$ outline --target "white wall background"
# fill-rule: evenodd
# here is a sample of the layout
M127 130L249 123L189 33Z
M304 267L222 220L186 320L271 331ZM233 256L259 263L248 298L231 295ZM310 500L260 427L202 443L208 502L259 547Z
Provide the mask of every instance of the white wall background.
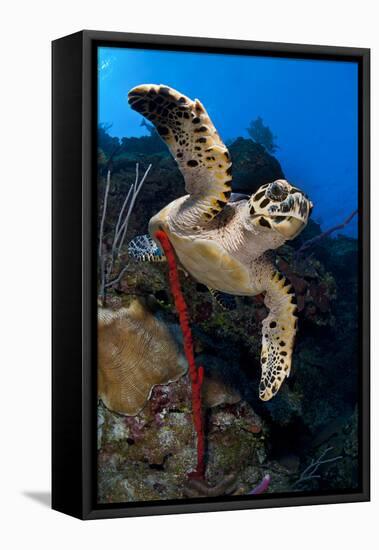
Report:
M84 28L123 31L368 47L372 47L373 153L373 242L375 247L379 222L375 207L378 203L378 126L376 98L378 94L378 18L374 0L353 1L349 0L234 0L213 2L201 0L152 0L26 1L11 0L2 4L1 14L0 85L1 158L0 211L2 317L1 321L0 400L1 411L0 452L0 545L6 549L31 548L46 549L88 548L173 549L285 548L308 550L338 547L342 549L378 548L378 439L376 435L379 403L376 369L377 361L373 360L373 502L357 504L100 521L84 523L52 511L44 503L50 482L50 40ZM373 284L374 314L379 312L378 291ZM373 281L377 281L378 260L374 249L373 266ZM373 353L378 351L375 317L373 327Z

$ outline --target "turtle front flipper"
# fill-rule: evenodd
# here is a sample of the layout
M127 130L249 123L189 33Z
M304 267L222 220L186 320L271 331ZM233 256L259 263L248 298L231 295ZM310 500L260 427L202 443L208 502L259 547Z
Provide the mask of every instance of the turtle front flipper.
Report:
M131 89L128 95L129 105L153 123L162 139L166 142L184 177L186 190L189 194L199 214L198 223L211 221L223 208L230 198L231 192L231 163L228 150L223 143L205 109L199 100L192 100L174 89L164 85L144 84Z
M262 321L261 379L259 389L260 400L267 401L276 395L284 380L290 374L294 342L297 329L296 299L292 285L279 271L273 271L267 287L264 303L269 308L269 315Z
M128 245L128 251L129 257L139 262L162 262L166 261L166 257L161 250L157 245L150 235L146 234L147 235L138 236L133 239Z

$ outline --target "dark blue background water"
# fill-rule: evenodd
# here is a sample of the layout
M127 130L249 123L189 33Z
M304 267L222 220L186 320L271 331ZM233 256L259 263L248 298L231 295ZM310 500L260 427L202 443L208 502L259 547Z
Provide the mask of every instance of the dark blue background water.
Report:
M109 132L112 136L127 137L144 135L148 132L141 124L142 117L128 106L127 95L130 88L143 83L167 84L192 98L200 98L224 141L241 136L248 137L246 129L252 119L261 116L277 137L278 150L275 154L281 164L287 179L307 192L315 204L313 216L325 229L341 221L357 207L358 175L358 68L356 63L312 60L296 60L277 58L237 56L214 54L154 51L117 48L99 48L99 123L112 124ZM343 232L356 237L357 223L355 219Z

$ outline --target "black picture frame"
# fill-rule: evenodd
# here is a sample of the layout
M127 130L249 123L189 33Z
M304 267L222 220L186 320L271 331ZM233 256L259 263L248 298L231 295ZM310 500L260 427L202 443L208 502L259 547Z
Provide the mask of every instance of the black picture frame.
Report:
M366 501L370 499L370 276L369 242L370 130L370 49L275 43L92 31L86 30L54 41L52 45L52 85L53 105L52 144L53 214L53 280L52 433L52 508L82 519L89 519L243 509ZM361 385L359 406L361 483L358 491L330 494L262 495L258 498L241 497L160 502L100 505L96 504L96 233L96 113L97 81L96 48L101 45L188 51L201 51L248 55L252 54L310 59L355 60L359 68L359 234L361 239L360 276Z

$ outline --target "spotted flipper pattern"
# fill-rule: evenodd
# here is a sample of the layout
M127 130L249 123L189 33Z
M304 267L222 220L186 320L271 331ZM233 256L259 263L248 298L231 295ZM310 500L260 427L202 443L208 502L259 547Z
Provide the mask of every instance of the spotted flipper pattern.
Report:
M297 329L297 306L293 287L283 274L276 271L272 274L265 296L265 304L269 309L269 315L262 321L261 379L259 389L260 400L267 401L276 395L284 380L290 374L294 342Z
M235 297L232 295L216 290L212 288L208 287L209 290L213 297L216 301L223 309L231 311L236 309L237 306Z
M228 150L221 140L214 126L201 102L197 98L193 101L179 92L167 86L147 84L136 87L129 91L128 99L131 107L153 123L162 139L166 142L184 177L187 191L195 201L201 213L202 221L211 221L223 208L230 198L231 192L231 163Z
M161 250L150 236L151 235L145 234L147 235L138 236L133 239L128 245L128 251L129 257L139 262L163 262L167 259Z

